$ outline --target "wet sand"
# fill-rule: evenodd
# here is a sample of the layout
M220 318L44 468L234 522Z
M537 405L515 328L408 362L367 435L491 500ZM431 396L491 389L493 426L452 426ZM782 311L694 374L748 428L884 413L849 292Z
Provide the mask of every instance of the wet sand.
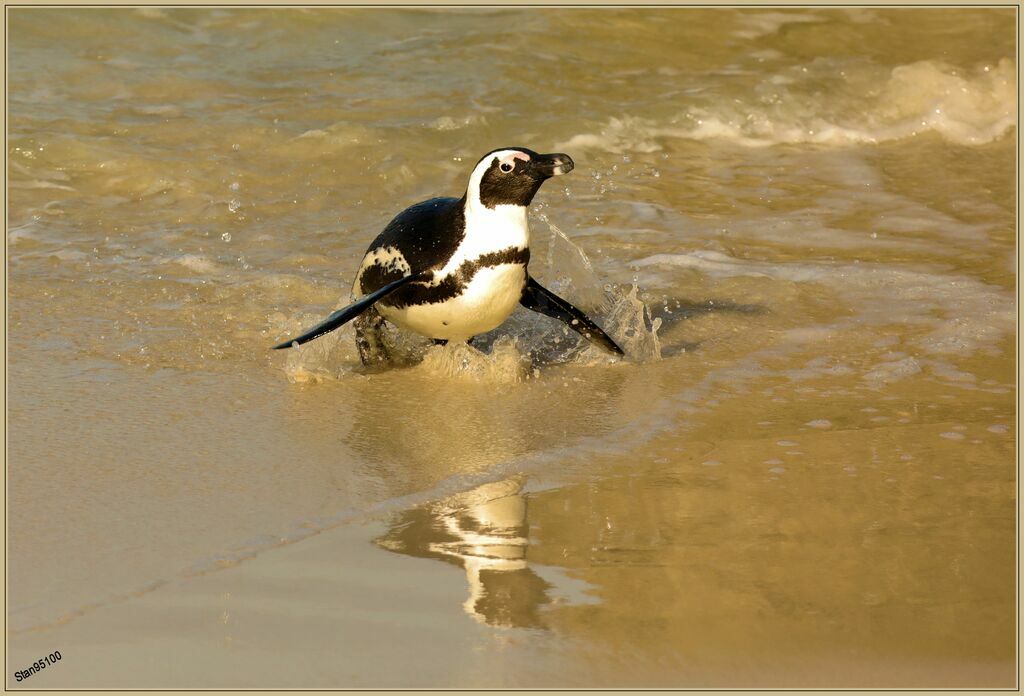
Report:
M696 415L684 433L670 427L630 446L631 458L581 447L561 451L559 472L495 478L493 466L476 472L486 482L446 496L451 478L429 472L437 445L418 429L402 432L406 448L429 453L422 459L395 452L404 467L420 472L404 493L381 481L387 492L351 489L352 476L307 466L317 458L300 449L287 454L266 446L251 450L243 468L219 472L221 486L235 480L237 498L230 507L203 505L202 484L176 470L192 471L178 442L148 453L94 451L78 475L99 478L103 461L123 477L159 453L162 466L133 501L108 502L92 513L109 524L62 533L96 533L67 544L80 554L36 552L30 571L60 578L92 573L104 577L102 596L68 584L51 589L65 600L11 615L10 664L17 666L41 651L62 650L63 661L32 679L31 687L259 687L662 686L1005 686L1013 682L1012 560L1014 471L992 467L1013 453L1006 412L980 405L977 420L961 418L962 397L945 389L892 389L891 400L871 401L828 374L807 378L798 403L733 376L697 382L693 399L706 403L705 388L724 403ZM164 407L144 404L109 379L111 422L130 428L132 418L157 421ZM130 383L179 404L209 385L154 375ZM232 429L218 427L216 440L228 449L252 445L258 411L249 408ZM930 492L939 479L961 492L954 510L933 508ZM312 453L328 447L331 431L307 424L296 432ZM160 525L136 529L120 522L135 504ZM282 528L306 514L286 535L264 535L231 545L245 530ZM319 399L323 385L295 386L290 397ZM94 567L96 557L117 558L128 552L133 563ZM174 423L200 438L203 428L184 416ZM56 477L72 488L87 485L65 472ZM208 550L203 564L192 564L198 543ZM736 418L723 422L716 415L734 406ZM997 637L1007 652L992 654L991 640ZM152 586L145 579L155 575L171 578ZM34 509L41 521L58 512ZM11 564L17 590L19 565Z

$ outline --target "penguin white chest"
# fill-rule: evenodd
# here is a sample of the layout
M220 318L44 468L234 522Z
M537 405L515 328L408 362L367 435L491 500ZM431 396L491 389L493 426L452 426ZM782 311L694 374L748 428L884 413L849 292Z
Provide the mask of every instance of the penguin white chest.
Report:
M428 337L451 340L467 340L473 336L492 330L505 321L520 301L526 281L526 269L522 264L512 263L478 269L459 294L440 302L412 305L400 308L380 306L381 314L390 321Z
M458 292L440 301L431 301L399 307L380 305L379 311L386 319L428 337L451 340L467 340L473 336L496 328L510 315L520 301L526 281L529 235L525 206L499 205L489 209L471 201L466 210L464 236L455 252L439 270L434 270L434 285L440 284L446 279L457 278Z

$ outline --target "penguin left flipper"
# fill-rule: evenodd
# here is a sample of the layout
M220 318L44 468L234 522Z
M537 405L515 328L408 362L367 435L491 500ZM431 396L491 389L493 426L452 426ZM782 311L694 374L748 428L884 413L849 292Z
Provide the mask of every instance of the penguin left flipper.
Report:
M376 302L404 285L421 279L428 274L423 273L405 276L387 284L373 292L364 296L355 302L333 313L323 321L297 337L286 341L272 348L276 350L288 348L294 345L300 345L338 328L367 310Z
M557 319L566 323L569 327L589 340L612 353L623 356L624 352L608 335L580 310L567 301L559 297L536 282L533 278L528 276L526 284L520 302L526 308Z

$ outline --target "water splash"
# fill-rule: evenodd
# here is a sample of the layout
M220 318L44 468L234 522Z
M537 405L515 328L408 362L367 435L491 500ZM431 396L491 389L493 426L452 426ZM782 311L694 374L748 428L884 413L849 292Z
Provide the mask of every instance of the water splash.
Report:
M359 364L355 349L353 332L349 326L300 346L295 346L288 350L284 371L290 383L319 383L329 379L339 379L352 372L352 368Z
M540 211L537 216L549 226L550 234L545 265L542 270L553 291L583 308L618 344L630 360L640 362L661 359L661 350L657 332L661 324L661 319L653 319L649 309L640 297L640 289L636 284L626 287L602 283L586 253ZM554 362L566 362L573 359L587 362L606 359L603 351L562 326L561 336L568 338L571 333L579 338L568 342L575 350Z
M502 383L516 383L528 378L545 366L568 363L591 366L614 363L619 360L556 320L518 308L499 328L475 338L472 345L462 344L436 346L428 339L386 323L383 333L383 342L391 358L389 368L415 368L443 377ZM649 309L641 298L639 286L603 285L586 253L542 213L537 214L551 230L544 262L530 271L540 271L550 289L587 312L621 347L630 362L643 362L661 359L661 348L657 333L662 320L653 318ZM351 325L290 350L284 371L291 382L314 383L368 371L360 365ZM311 316L302 321L291 322L294 333L318 320ZM343 297L335 308L346 306L353 298Z
M658 331L662 323L661 318L652 318L649 307L639 297L639 287L634 283L626 293L620 288L615 288L607 294L606 328L612 332L620 346L631 360L641 362L661 359L661 346Z
M466 343L453 343L443 346L433 346L428 349L417 369L442 377L498 383L517 383L527 379L530 374L530 363L526 355L518 350L515 337L506 335L500 337L492 344L489 352L485 353Z

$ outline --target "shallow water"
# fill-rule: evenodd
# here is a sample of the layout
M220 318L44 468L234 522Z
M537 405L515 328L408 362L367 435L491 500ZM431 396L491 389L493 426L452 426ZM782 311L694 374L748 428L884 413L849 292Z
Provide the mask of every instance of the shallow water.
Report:
M10 16L8 176L9 659L16 667L48 649L81 656L32 677L31 686L1012 686L1015 682L1015 19L1012 9L711 10L129 10L11 9ZM479 155L508 144L572 154L577 170L544 185L532 208L532 274L586 308L627 348L629 360L612 360L556 323L523 310L472 347L430 347L401 334L402 367L373 374L359 368L349 327L294 351L267 349L345 302L364 247L400 208L434 195L459 195Z

